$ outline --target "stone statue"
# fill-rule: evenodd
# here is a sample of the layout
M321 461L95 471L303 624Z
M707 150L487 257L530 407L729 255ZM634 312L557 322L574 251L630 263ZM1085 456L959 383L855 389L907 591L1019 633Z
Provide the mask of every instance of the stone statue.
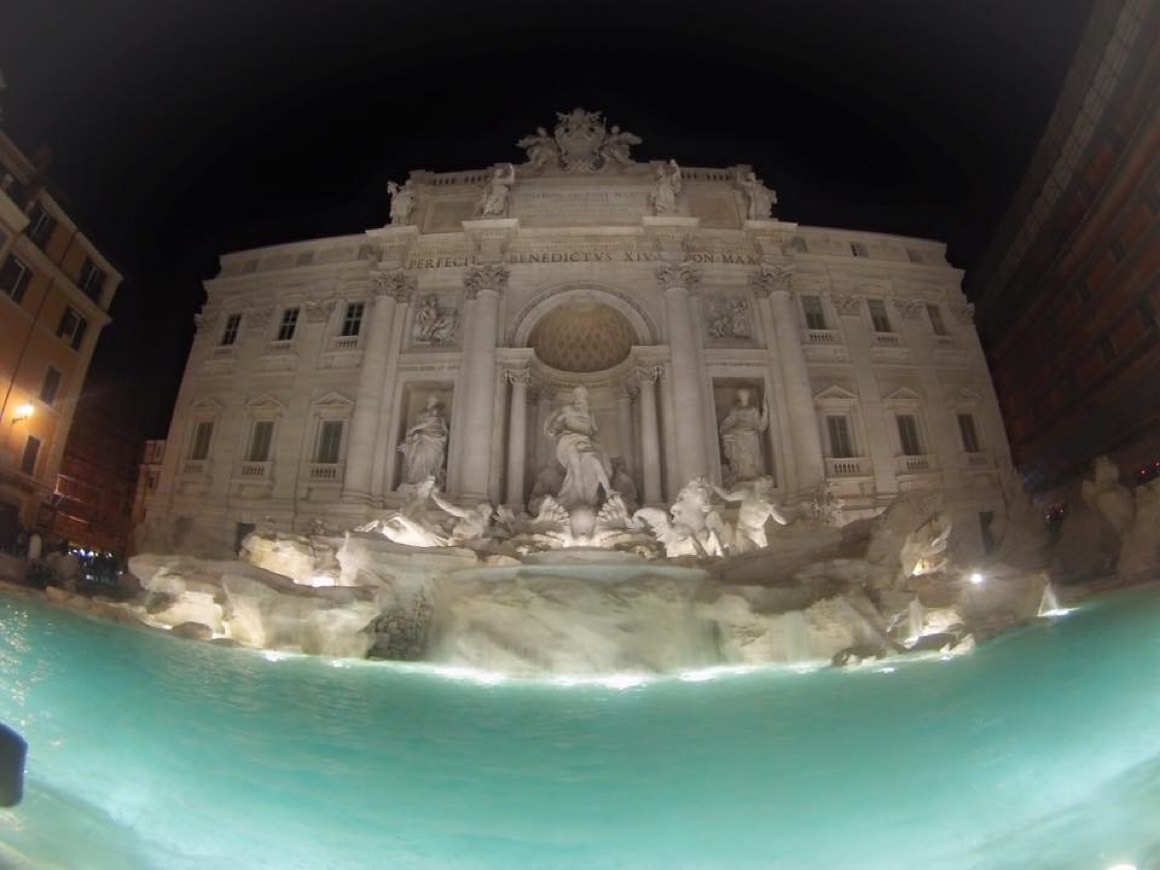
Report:
M446 500L436 491L432 491L431 497L437 506L456 519L447 537L448 543L453 546L484 538L495 508L486 501L471 507L460 507Z
M768 547L768 541L765 530L766 522L771 519L783 526L789 523L772 501L773 481L771 477L765 476L731 490L726 490L714 484L713 490L726 502L740 502L738 519L730 547L730 552L741 553Z
M677 209L677 199L680 193L682 184L682 175L679 167L675 160L671 160L666 164L661 164L656 167L653 190L650 194L649 199L654 215L674 214Z
M679 493L668 514L663 509L646 507L638 510L633 516L633 523L650 531L665 548L668 557L686 556L710 557L723 555L723 541L731 540L732 534L729 526L711 504L711 489L702 476L690 481Z
M749 320L749 312L747 300L739 297L717 298L712 301L709 315L708 330L711 337L718 338L733 338L744 339L750 337Z
M442 405L438 397L432 394L427 400L425 409L419 413L397 449L404 454L404 484L417 485L431 477L437 486L444 476L444 463L449 432Z
M1118 467L1107 455L1101 455L1094 460L1092 467L1092 479L1083 481L1081 485L1081 494L1085 503L1104 517L1118 535L1123 536L1131 526L1134 518L1135 506L1131 492L1119 482L1120 472Z
M415 204L415 193L410 178L401 186L390 180L386 186L391 197L390 212L390 222L392 226L406 225L410 223Z
M490 181L482 194L477 207L477 216L484 218L501 218L506 215L507 207L511 188L515 180L515 170L513 165L509 163L496 169Z
M417 547L445 547L450 542L439 526L429 515L428 507L437 487L435 476L429 476L407 487L408 496L401 508L382 519L374 520L355 529L360 532L376 532L399 544Z
M636 485L631 475L629 474L623 457L611 458L611 480L614 490L622 499L628 513L634 511L639 505Z
M747 197L747 219L752 221L761 220L768 220L771 216L773 205L777 203L776 194L757 179L753 170L749 170L739 174L737 182Z
M617 125L613 125L605 140L598 150L605 159L623 167L633 163L629 152L630 146L642 144L642 139L631 132L621 130Z
M555 165L560 159L560 149L555 139L542 127L538 127L535 134L529 135L517 141L516 146L525 149L532 170L539 170L548 165Z
M750 403L751 390L743 388L737 391L737 401L719 428L724 453L729 469L731 481L751 480L763 476L765 472L761 448L761 434L767 429L769 401L766 396L765 408L760 411Z
M581 506L596 509L601 489L607 495L613 491L609 478L610 466L607 456L599 449L596 422L589 410L586 387L578 386L573 392L573 402L563 406L550 415L544 425L545 434L556 439L556 457L565 470L565 475L557 496L558 502L568 510Z
M458 324L458 314L454 309L440 307L437 296L430 294L422 297L417 306L412 327L412 339L417 343L437 345L446 345L454 343Z

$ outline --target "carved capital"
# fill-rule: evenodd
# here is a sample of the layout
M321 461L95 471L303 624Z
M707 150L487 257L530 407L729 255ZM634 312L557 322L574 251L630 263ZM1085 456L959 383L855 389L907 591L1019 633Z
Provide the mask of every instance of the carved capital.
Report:
M790 291L794 272L794 267L792 263L762 264L759 270L751 274L750 285L754 292L761 297L767 297L775 291Z
M490 291L501 295L507 287L510 271L506 266L500 263L484 263L471 266L465 270L463 282L468 299L475 299L481 292Z
M677 263L673 262L660 263L656 268L656 275L658 282L663 290L682 288L690 291L696 289L700 281L700 272L695 266L688 262Z
M862 298L860 295L852 294L831 294L830 299L840 316L858 316L861 310Z
M408 301L415 291L417 284L415 277L402 268L380 270L374 273L372 292L375 297L391 297L398 301Z
M620 393L630 401L635 401L640 392L639 385L630 380L620 385Z
M307 301L303 306L304 311L307 322L312 323L322 323L327 321L333 312L336 305L336 301L333 297L328 299L316 300Z
M635 375L638 383L642 384L654 384L663 376L664 368L660 365L653 365L649 366L641 366L637 367Z
M893 303L895 308L904 319L912 320L918 318L924 309L924 304L922 300L914 299L902 299L894 298Z
M974 317L975 307L972 303L954 302L949 305L951 312L955 319L963 323L973 323Z
M514 386L522 385L527 386L531 381L530 370L526 367L504 368L504 377L506 381Z

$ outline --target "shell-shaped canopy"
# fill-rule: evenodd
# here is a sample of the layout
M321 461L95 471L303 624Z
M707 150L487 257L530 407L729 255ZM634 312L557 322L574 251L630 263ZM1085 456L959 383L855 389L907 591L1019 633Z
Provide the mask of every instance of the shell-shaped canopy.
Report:
M626 317L609 305L586 300L568 303L548 313L534 326L527 342L542 362L560 371L579 373L597 372L612 368L626 359L637 340L636 332Z

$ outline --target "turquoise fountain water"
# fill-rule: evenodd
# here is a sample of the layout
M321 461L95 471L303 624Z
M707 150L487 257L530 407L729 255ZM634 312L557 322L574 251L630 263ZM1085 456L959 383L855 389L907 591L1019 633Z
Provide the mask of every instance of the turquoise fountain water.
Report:
M1151 588L1113 597L990 643L967 657L886 663L852 671L705 673L635 685L503 682L404 666L297 657L224 649L84 619L25 599L0 599L0 719L18 728L31 744L25 803L0 813L0 866L209 868L430 867L1107 867L1122 861L1145 867L1160 863L1160 592Z

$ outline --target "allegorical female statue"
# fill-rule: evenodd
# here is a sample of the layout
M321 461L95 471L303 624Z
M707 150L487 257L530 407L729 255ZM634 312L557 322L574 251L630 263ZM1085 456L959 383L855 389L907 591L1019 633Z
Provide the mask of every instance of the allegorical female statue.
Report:
M484 218L502 218L506 213L509 196L516 177L514 166L510 163L495 170L491 179L481 195L477 208L477 216Z
M565 470L565 476L556 499L565 509L581 506L595 508L598 503L600 486L606 495L613 491L609 478L609 460L598 446L596 421L589 411L586 388L579 386L573 391L573 402L563 406L550 415L543 429L548 436L556 438L556 457Z
M768 426L768 400L764 409L760 411L750 403L751 390L743 388L738 390L736 402L719 428L723 449L733 481L751 480L765 475L761 446L761 435Z
M404 483L410 485L420 484L430 476L441 486L444 478L444 464L449 431L442 404L437 396L430 395L424 410L419 413L397 449L404 454Z

